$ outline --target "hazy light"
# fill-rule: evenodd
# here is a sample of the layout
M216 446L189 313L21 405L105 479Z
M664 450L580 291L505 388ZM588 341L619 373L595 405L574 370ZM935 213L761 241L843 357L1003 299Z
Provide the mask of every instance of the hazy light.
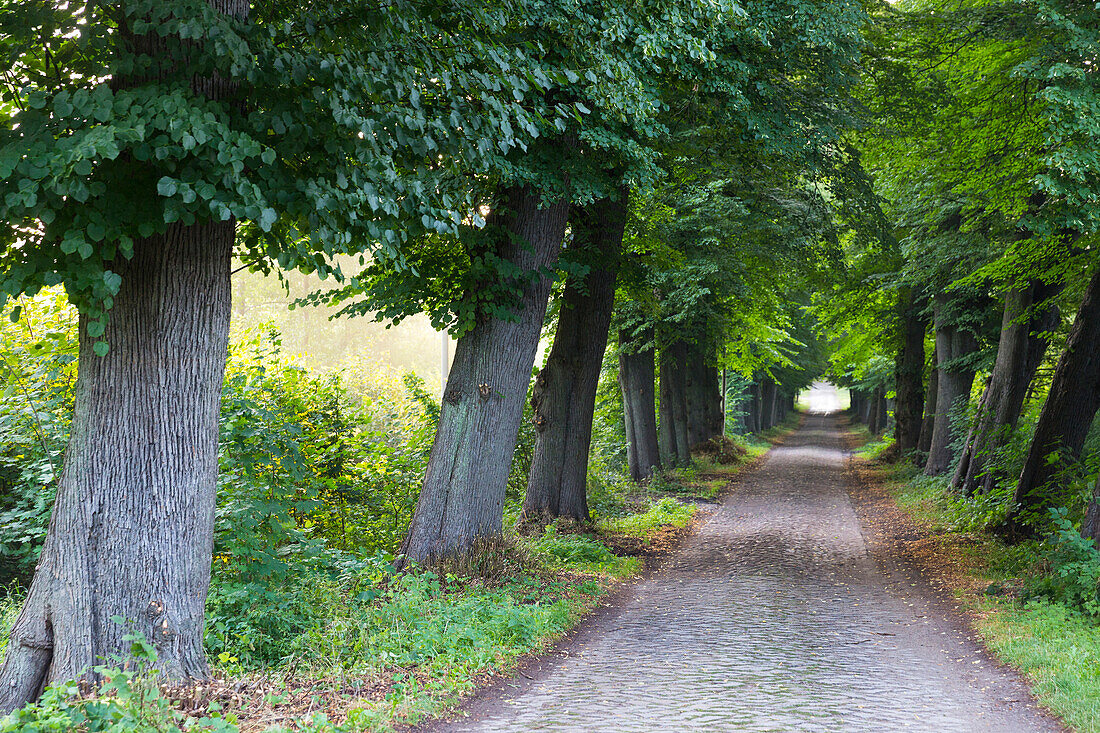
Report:
M840 401L837 389L834 385L823 382L814 382L801 398L808 406L810 413L832 413L840 410Z

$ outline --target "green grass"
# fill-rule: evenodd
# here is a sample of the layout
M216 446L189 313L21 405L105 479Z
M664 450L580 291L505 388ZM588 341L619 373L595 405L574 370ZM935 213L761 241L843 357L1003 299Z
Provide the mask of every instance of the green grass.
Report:
M361 689L386 690L383 700L377 694L340 703L353 709L338 727L323 719L297 730L340 732L393 730L454 709L489 674L509 671L523 655L545 649L591 610L617 580L635 575L642 567L641 558L617 556L594 535L564 533L552 526L538 538L516 539L505 575L488 580L427 572L395 574L379 560L352 563L337 575L302 577L288 592L314 612L309 627L288 642L281 663L264 669L227 652L211 660L224 678L261 674L281 680L286 689L307 687L318 696L316 710L325 710L325 701ZM682 527L690 522L696 508L665 497L637 513L605 520L603 529L644 540L668 526ZM67 720L63 699L36 710L29 709L12 730L30 730L47 719ZM0 630L5 632L14 620L21 597L11 592L0 595ZM272 700L255 699L233 713L244 719ZM158 723L164 731L180 730L165 712ZM7 634L0 636L0 652Z
M1060 605L1034 601L1023 606L1004 601L987 601L984 605L988 611L976 625L991 649L1001 658L1027 675L1038 698L1075 729L1084 733L1100 733L1100 624Z
M692 519L697 509L693 506L684 504L666 496L651 506L646 512L607 520L601 522L601 529L610 532L620 533L643 540L663 527L685 527Z
M1008 598L960 592L956 595L968 609L979 611L975 624L990 649L1002 660L1026 675L1041 703L1081 733L1100 733L1100 622L1063 605L1033 600L1025 603ZM1039 547L1036 542L1010 546L993 537L973 530L959 501L946 494L946 480L912 477L912 470L890 467L885 473L898 505L926 527L939 534L966 534L955 556L960 566L983 587L1020 583L1020 579L1035 573Z

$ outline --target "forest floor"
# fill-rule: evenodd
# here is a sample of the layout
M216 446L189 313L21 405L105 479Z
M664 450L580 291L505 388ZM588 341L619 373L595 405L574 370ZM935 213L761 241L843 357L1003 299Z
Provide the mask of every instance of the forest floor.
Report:
M1064 727L1040 709L1020 676L995 660L975 638L967 621L915 562L900 558L897 532L917 530L889 511L888 497L860 477L835 417L815 415L773 452L758 469L744 473L703 525L641 582L623 589L611 603L550 652L524 665L516 678L488 688L465 706L460 717L426 726L433 731L611 730L626 731L701 729L832 731L1059 731Z

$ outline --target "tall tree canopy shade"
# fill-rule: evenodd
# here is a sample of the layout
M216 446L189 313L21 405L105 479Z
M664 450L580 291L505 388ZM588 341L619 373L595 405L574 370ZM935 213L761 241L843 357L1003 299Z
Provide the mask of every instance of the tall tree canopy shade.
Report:
M398 14L364 2L305 8L281 2L254 9L236 0L145 0L112 5L28 4L12 9L4 49L22 86L5 94L0 143L0 301L61 283L80 310L80 365L72 431L41 561L14 629L0 676L0 712L34 699L46 684L94 674L101 659L129 655L128 632L141 632L156 646L161 673L171 680L202 678L208 673L202 645L203 610L209 580L217 454L217 415L228 331L230 258L234 252L260 270L278 266L336 275L331 256L372 250L379 259L399 260L404 240L422 230L456 231L470 192L453 185L450 167L483 171L489 158L529 139L555 115L534 114L522 104L527 93L539 97L549 80L521 72L509 86L484 75L485 66L522 65L522 54L492 39L499 20L494 9L400 2ZM456 27L469 54L455 56Z

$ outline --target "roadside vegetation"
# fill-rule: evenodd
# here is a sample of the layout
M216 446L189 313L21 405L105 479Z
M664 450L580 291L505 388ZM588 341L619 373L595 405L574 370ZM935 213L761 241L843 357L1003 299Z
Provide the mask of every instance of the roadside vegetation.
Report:
M696 462L636 485L625 473L620 420L596 421L589 485L592 523L558 520L521 535L510 530L521 510L535 431L522 430L508 490L509 531L453 568L395 570L393 561L411 517L438 415L438 400L415 375L351 363L325 371L305 366L282 348L279 332L264 325L240 330L232 342L223 392L220 425L221 468L211 592L208 598L205 644L216 677L200 691L159 687L148 672L156 667L156 649L138 635L133 641L139 663L122 672L108 659L102 666L111 683L96 697L69 695L76 688L62 687L0 724L0 731L93 730L275 730L334 731L385 730L445 713L490 676L511 670L523 656L545 648L575 624L620 582L640 574L648 557L670 548L701 511L694 498L714 500L736 472L766 451L769 442L750 436L714 439L726 452L700 447ZM49 294L25 301L22 323L0 323L8 354L18 354L22 370L5 372L14 398L0 405L0 423L9 439L0 453L6 490L0 532L0 584L0 655L19 610L48 518L54 467L62 455L73 397L75 314L62 298Z
M889 461L892 438L869 436L865 428L856 425L850 432L861 445L856 452L870 469L872 480L883 482L899 508L919 527L922 538L933 543L911 557L957 599L986 644L1001 660L1024 673L1039 701L1074 729L1086 733L1100 732L1100 672L1094 662L1100 646L1100 552L1092 541L1084 538L1063 512L1053 512L1050 521L1055 530L1043 537L1009 544L993 530L1004 511L994 500L974 501L958 498L945 478L921 476L913 465Z

